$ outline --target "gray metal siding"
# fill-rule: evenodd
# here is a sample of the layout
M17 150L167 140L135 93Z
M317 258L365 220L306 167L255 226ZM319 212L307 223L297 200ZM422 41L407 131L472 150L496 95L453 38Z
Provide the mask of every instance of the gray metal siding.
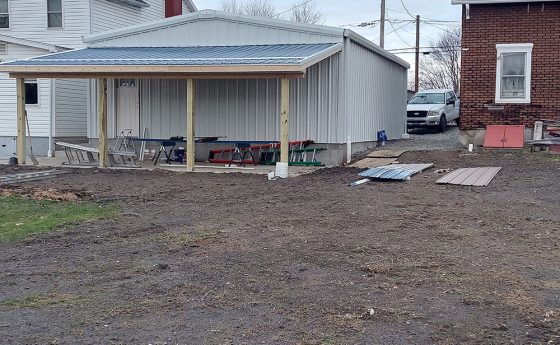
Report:
M301 30L285 29L272 26L266 26L217 18L212 19L201 19L161 28L156 30L151 30L91 43L90 47L153 47L218 46L284 44L336 43L342 43L342 35L330 35Z
M81 136L85 137L87 133L87 102L88 80L78 79L57 79L55 82L55 131L54 135L58 137L62 137Z
M196 90L196 136L226 136L231 140L279 140L279 79L250 79L248 80L198 80ZM306 78L291 81L290 140L314 140L321 143L344 143L344 134L339 125L338 109L339 57L336 55L308 69ZM140 80L140 123L142 132L144 127L148 128L150 137L170 137L186 133L186 121L185 82L181 80ZM110 113L109 120L114 118Z
M400 65L376 54L347 38L344 46L345 62L344 82L345 96L345 109L349 134L353 142L375 141L377 131L385 130L389 139L400 139L405 129L407 77L407 69Z

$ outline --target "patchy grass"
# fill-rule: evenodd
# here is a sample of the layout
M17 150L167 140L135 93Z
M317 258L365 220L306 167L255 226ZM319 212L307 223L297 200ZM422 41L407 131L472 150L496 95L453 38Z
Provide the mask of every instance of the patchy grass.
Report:
M117 207L100 205L89 202L63 201L38 200L18 196L0 196L0 241L12 241L26 238L35 234L46 232L60 227L66 225L89 220L112 217L116 215Z
M193 233L174 233L168 232L158 235L153 238L154 241L163 243L167 244L180 245L188 245L195 244L202 241L218 237L223 232L219 231L197 231Z

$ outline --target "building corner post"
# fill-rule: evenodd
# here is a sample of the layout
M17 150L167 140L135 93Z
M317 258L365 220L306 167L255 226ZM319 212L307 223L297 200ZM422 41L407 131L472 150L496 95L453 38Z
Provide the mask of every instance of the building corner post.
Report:
M25 80L22 78L17 78L16 81L17 107L17 129L16 150L16 154L19 164L26 164L26 122L25 99Z
M99 78L98 81L98 126L99 142L98 146L99 150L99 164L100 168L108 168L108 153L107 130L107 78Z
M290 80L284 77L281 81L281 99L280 120L281 124L280 133L280 151L281 149L280 162L282 163L289 164L289 114L290 94Z
M191 172L195 171L195 103L195 96L196 98L195 89L196 85L194 79L186 79L186 93L187 127L187 137L186 158L186 162L187 170Z

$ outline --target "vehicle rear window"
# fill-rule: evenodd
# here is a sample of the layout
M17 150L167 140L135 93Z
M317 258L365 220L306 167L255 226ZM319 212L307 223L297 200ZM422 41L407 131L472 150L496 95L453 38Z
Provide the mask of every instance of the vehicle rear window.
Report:
M410 99L409 104L443 104L445 99L444 94L445 93L419 93L414 96L414 97Z

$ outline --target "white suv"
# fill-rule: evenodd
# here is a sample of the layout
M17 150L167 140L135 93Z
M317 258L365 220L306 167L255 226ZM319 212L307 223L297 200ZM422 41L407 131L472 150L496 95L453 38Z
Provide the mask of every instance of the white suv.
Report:
M448 123L454 121L459 125L459 101L453 90L447 89L436 89L432 90L421 91L417 93L409 100L407 108L407 128L428 127L436 128L441 132L445 131Z

